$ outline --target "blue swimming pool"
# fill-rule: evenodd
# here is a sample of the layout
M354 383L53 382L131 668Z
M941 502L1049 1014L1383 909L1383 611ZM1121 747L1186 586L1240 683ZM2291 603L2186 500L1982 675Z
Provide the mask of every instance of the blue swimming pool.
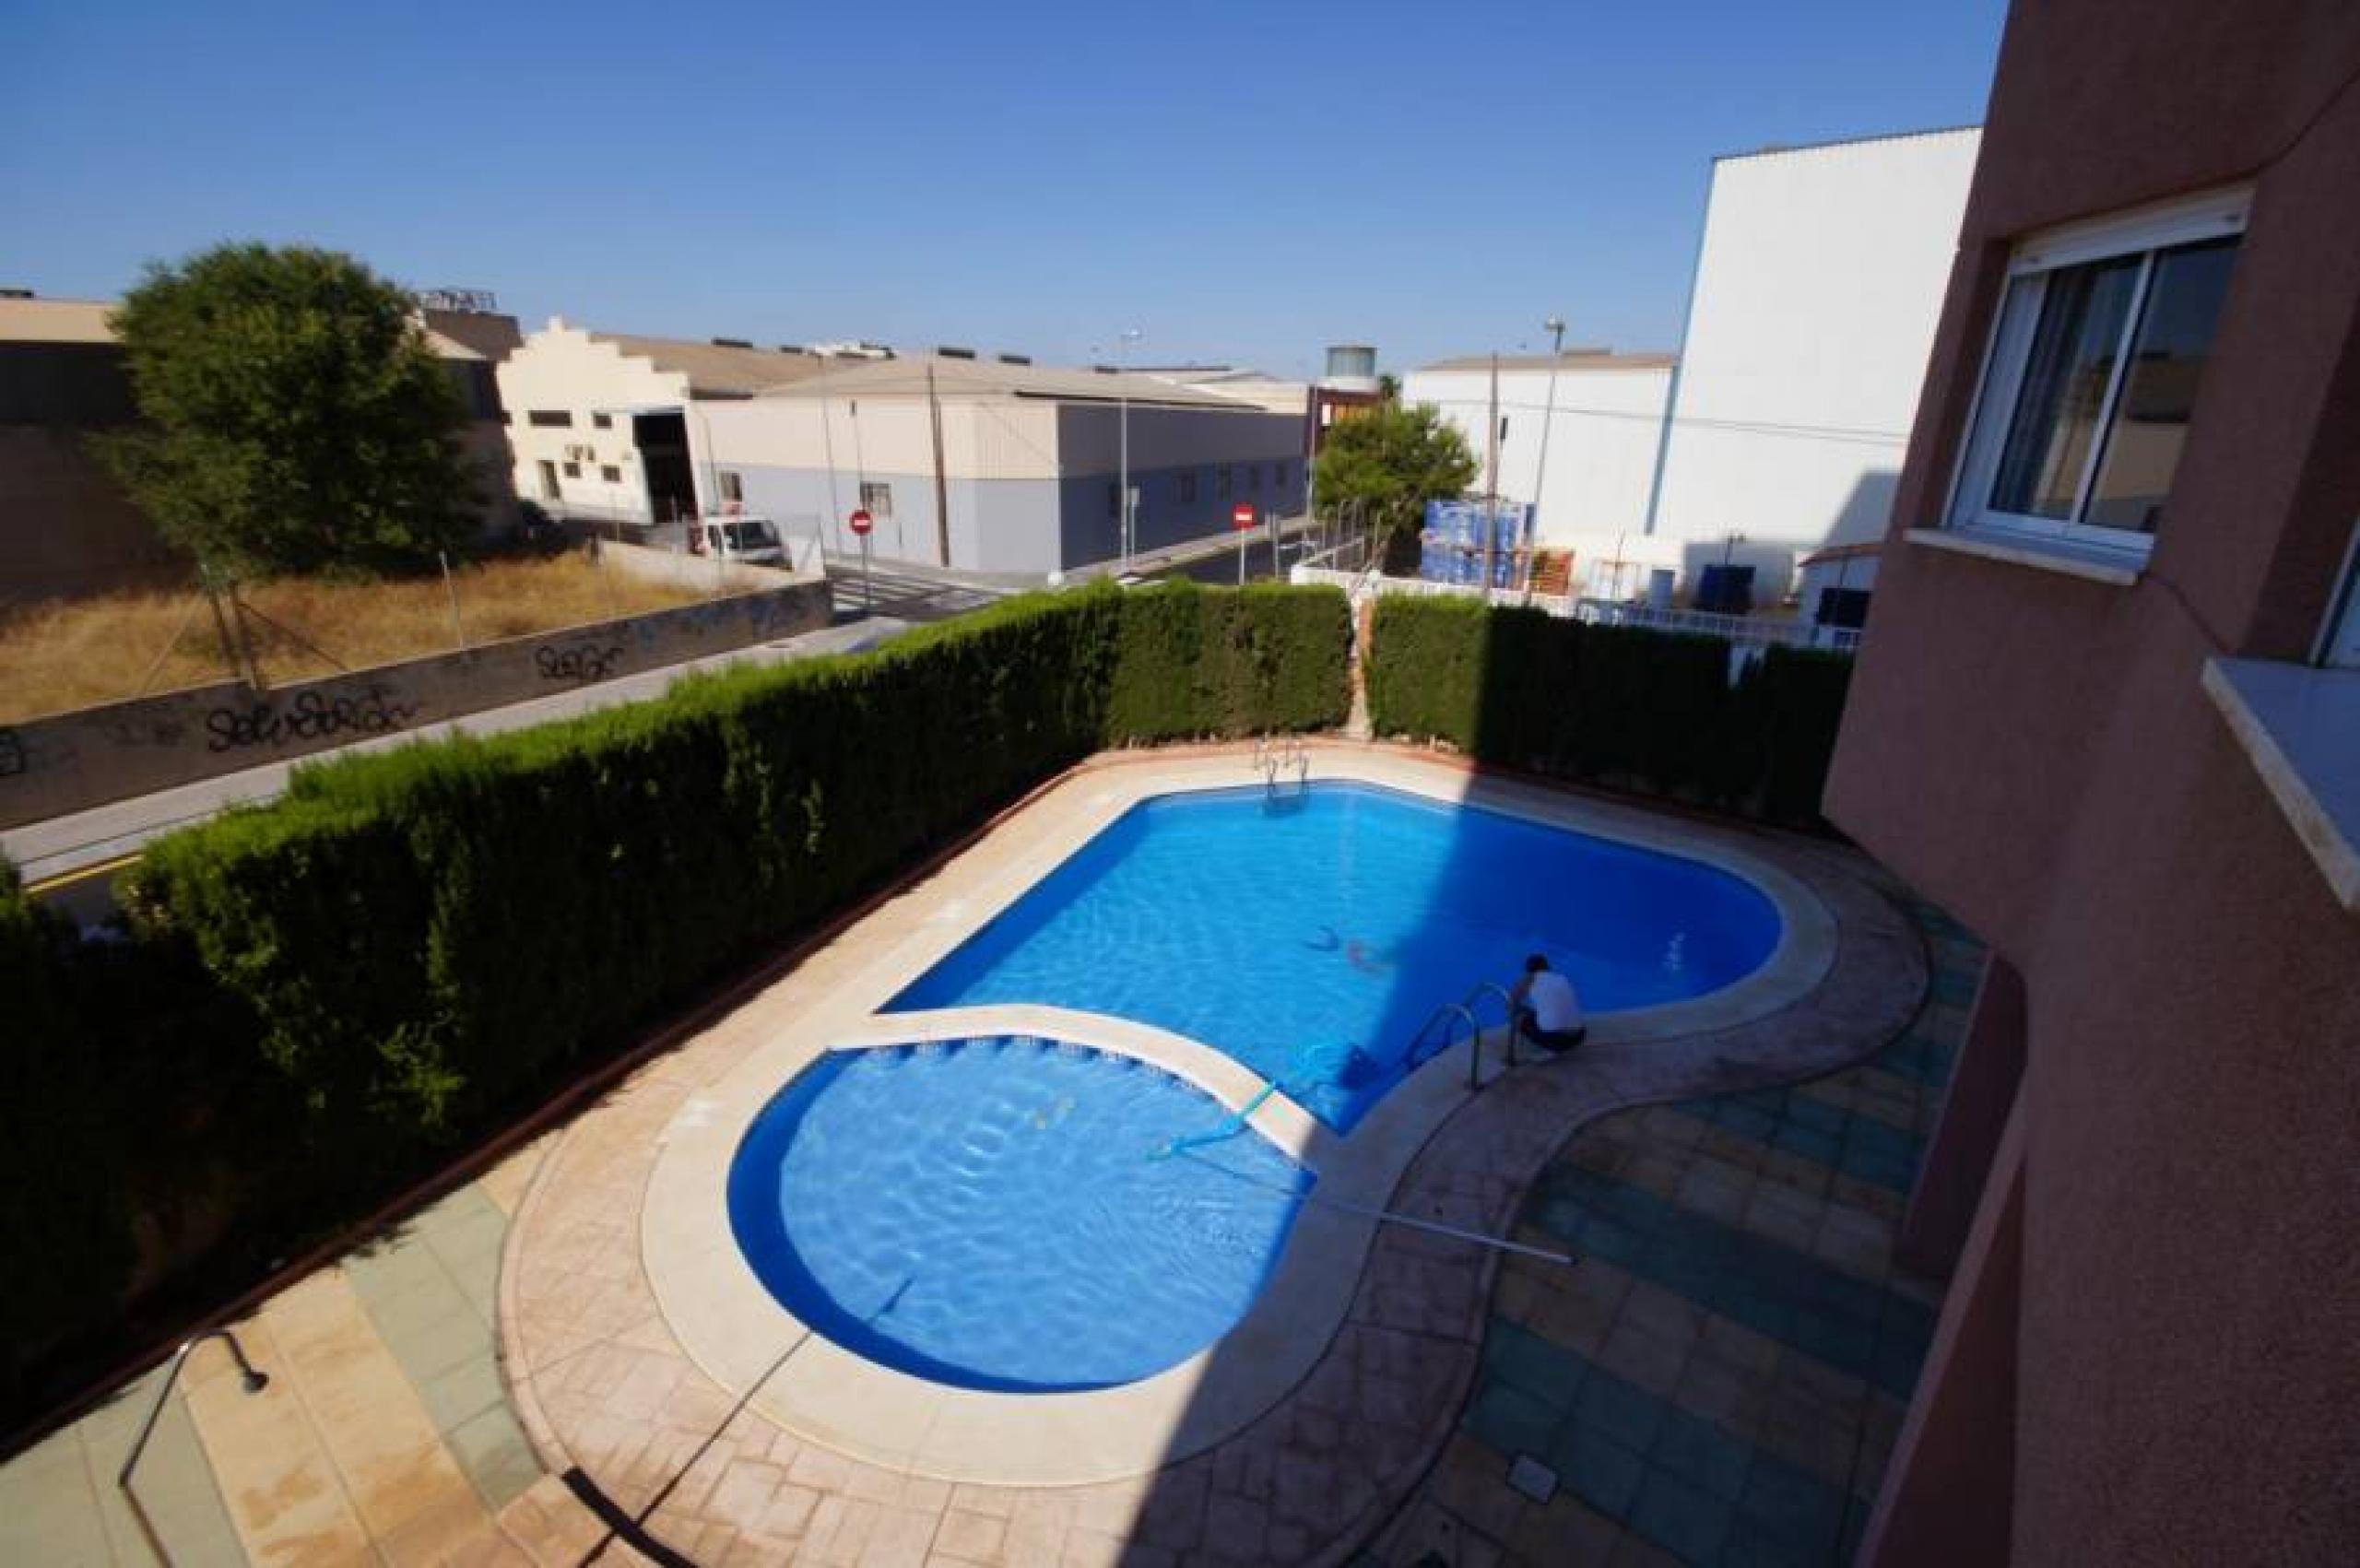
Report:
M832 1052L798 1076L757 1117L732 1160L727 1201L734 1236L758 1278L801 1320L844 1349L915 1375L963 1387L1012 1392L1072 1391L1133 1382L1177 1363L1220 1337L1250 1305L1277 1258L1311 1176L1250 1129L1166 1156L1173 1141L1223 1126L1223 1108L1197 1088L1126 1056L1024 1037Z
M1782 922L1773 903L1748 881L1699 862L1554 828L1492 810L1439 804L1376 786L1319 782L1300 797L1271 802L1259 788L1159 796L1133 808L888 1004L895 1011L987 1003L1037 1003L1102 1012L1159 1026L1221 1049L1284 1087L1328 1125L1346 1131L1404 1074L1403 1051L1430 1013L1485 980L1508 983L1534 949L1571 977L1591 1013L1650 1007L1715 992L1757 969L1776 948Z

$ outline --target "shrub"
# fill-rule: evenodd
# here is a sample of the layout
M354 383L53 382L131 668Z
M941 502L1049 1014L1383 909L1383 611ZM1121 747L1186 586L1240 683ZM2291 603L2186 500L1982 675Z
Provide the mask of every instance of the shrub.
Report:
M1850 660L1823 652L1775 648L1731 685L1729 643L1719 638L1579 623L1524 608L1491 608L1473 599L1398 597L1379 600L1366 671L1372 722L1378 734L1444 741L1484 760L1735 809L1779 821L1823 827L1818 806L1849 678Z
M8 1026L0 1039L0 1175L7 1198L0 1207L0 1391L13 1397L47 1348L116 1304L136 1259L124 1180L124 1142L112 1113L120 1083L93 1047L74 1005L68 966L72 936L28 898L13 867L0 861L0 996L6 997Z
M186 932L212 973L266 1019L263 1052L302 1092L313 1140L340 1161L379 1165L461 1135L559 1079L570 1062L783 936L815 923L1042 779L1105 744L1334 725L1345 712L1346 607L1333 589L1187 587L1033 596L899 639L878 653L695 677L658 700L498 737L423 744L300 770L286 799L177 834L151 847L134 895L151 936Z

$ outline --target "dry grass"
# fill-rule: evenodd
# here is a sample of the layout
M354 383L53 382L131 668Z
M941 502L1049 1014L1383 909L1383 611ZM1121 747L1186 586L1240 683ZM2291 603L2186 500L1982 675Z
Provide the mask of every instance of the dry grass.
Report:
M214 619L199 593L189 589L137 591L35 605L0 620L0 723L230 679ZM252 612L243 619L257 661L273 685L337 673L337 663L353 669L451 651L454 646L450 601L438 577L373 584L296 580L243 586L238 595ZM470 645L684 605L711 596L695 589L639 580L571 554L551 559L497 561L455 572L460 622Z

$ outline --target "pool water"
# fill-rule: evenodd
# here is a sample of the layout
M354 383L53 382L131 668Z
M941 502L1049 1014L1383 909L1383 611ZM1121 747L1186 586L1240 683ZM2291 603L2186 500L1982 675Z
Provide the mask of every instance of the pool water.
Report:
M1159 1026L1221 1049L1273 1079L1328 1126L1346 1131L1406 1073L1405 1052L1430 1014L1487 980L1507 985L1535 950L1570 978L1590 1014L1682 1001L1722 988L1756 969L1776 950L1782 924L1774 904L1746 880L1701 863L1466 806L1445 806L1375 786L1322 782L1273 802L1261 788L1163 796L1134 807L889 1004L891 1011L989 1003L1037 1003L1095 1011ZM1481 1016L1499 1021L1496 997Z
M1129 1057L1024 1037L832 1052L793 1080L761 1113L737 1150L727 1185L731 1224L739 1247L764 1285L805 1323L843 1348L921 1377L970 1388L1028 1393L1091 1389L1138 1380L1177 1363L1220 1337L1248 1307L1275 1263L1311 1176L1251 1129L1166 1157L1173 1141L1222 1126L1224 1108L1198 1089Z

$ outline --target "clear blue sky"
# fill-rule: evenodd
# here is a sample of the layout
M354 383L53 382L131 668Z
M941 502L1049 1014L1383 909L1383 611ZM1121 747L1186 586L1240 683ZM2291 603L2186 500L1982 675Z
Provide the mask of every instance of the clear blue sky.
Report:
M152 4L138 0L9 0L0 65L0 281L54 295L105 298L136 282L141 265L235 237L347 248L406 284L488 287L530 327L551 312L609 330L791 342L864 336L914 348L946 342L1077 361L1126 325L1142 329L1141 360L1234 360L1300 375L1328 341L1373 341L1392 370L1442 355L1539 344L1543 316L1566 314L1572 340L1645 349L1676 346L1714 154L1980 120L2005 11L2000 0L1643 0L1620 4Z

